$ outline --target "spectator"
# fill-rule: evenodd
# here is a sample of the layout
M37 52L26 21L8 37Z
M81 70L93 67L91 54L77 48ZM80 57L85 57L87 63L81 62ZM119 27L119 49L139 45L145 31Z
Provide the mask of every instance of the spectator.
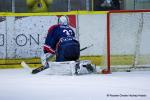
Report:
M98 11L101 10L120 10L120 4L119 0L96 0L94 3L94 10Z
M120 4L119 0L112 0L112 9L110 10L120 10Z
M29 10L29 12L44 12L48 11L48 9L49 5L54 1L52 0L26 0L26 3Z

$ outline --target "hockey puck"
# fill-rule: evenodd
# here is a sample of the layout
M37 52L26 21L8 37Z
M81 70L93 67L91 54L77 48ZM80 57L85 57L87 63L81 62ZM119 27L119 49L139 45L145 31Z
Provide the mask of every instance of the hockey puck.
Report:
M126 72L131 72L131 70L126 70Z

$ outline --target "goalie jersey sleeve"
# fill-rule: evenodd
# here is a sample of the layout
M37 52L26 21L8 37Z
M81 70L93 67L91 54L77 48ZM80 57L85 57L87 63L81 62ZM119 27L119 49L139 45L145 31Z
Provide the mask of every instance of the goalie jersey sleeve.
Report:
M64 25L56 25L52 26L51 28L49 28L47 36L45 41L44 48L44 53L50 53L55 54L56 51L59 45L64 42L70 42L68 41L76 40L74 31L68 26Z

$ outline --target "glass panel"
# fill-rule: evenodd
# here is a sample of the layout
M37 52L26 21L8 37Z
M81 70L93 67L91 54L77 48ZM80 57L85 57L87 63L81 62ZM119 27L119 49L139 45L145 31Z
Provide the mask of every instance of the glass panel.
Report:
M11 6L12 2L11 4L11 0L0 0L0 12L11 12L12 7Z
M70 6L71 10L86 10L86 0L70 0Z
M135 3L135 9L150 9L150 0L136 0Z
M14 1L15 11L13 12L27 12L28 11L26 3L26 0L14 0L15 2Z
M68 11L68 0L53 0L52 4L49 6L48 11L59 12L64 12Z

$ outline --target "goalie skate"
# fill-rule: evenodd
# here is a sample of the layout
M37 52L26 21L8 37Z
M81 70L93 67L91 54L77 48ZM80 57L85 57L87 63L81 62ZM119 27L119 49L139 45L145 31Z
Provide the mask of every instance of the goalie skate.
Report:
M96 66L92 64L90 60L83 60L79 61L79 66L78 73L76 73L80 75L81 74L85 74L96 73Z

